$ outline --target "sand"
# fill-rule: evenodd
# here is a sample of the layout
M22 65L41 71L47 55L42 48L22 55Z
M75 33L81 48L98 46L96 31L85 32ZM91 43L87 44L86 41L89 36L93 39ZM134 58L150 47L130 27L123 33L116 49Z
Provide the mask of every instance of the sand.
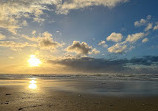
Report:
M158 96L130 96L112 96L93 94L80 93L74 92L60 91L56 91L52 89L46 87L42 89L34 91L27 90L22 86L18 86L12 85L14 86L9 85L11 86L0 86L0 111L158 111Z

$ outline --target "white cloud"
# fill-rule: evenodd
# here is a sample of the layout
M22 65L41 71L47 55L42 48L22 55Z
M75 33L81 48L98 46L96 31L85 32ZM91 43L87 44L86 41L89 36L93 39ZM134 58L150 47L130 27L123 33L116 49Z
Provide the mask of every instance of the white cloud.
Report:
M4 28L13 33L16 34L18 29L22 27L24 25L25 27L26 23L26 22L19 19L26 18L31 18L35 21L37 22L41 22L45 20L44 18L40 18L42 17L40 16L44 14L43 10L44 10L53 11L47 7L49 6L47 5L55 5L57 9L53 9L58 13L63 14L67 14L69 11L70 10L83 8L91 6L97 6L102 5L106 7L114 7L118 4L127 2L127 0L63 0L65 1L61 0L1 0L0 3L0 28Z
M74 52L79 55L84 55L93 54L97 54L101 52L97 50L91 46L90 46L85 42L80 43L79 41L73 41L72 45L68 46L66 49L67 52Z
M34 42L38 43L39 47L39 48L49 50L53 50L59 47L62 47L64 43L59 43L53 40L52 36L53 35L47 32L45 32L43 33L37 37L29 37L25 35L23 35L21 36L28 40ZM37 32L35 31L32 32L33 34Z
M28 24L26 20L25 19L22 23L23 26L27 26Z
M128 35L125 41L127 42L134 43L138 40L144 37L145 36L147 35L143 33L136 33L134 34Z
M36 34L36 30L33 30L32 33L34 36Z
M122 53L126 51L127 49L127 45L120 43L118 43L108 48L108 52L113 53Z
M107 47L109 46L106 44L106 41L102 41L97 44L100 46L102 46L106 48Z
M14 57L10 56L7 58L12 59L16 59Z
M95 48L93 49L92 50L89 54L99 54L101 52Z
M123 37L121 33L117 33L113 32L114 33L110 33L112 34L105 39L108 41L118 42L121 41Z
M154 26L153 30L158 30L158 24Z
M100 5L111 8L111 7L115 7L116 5L120 3L124 3L128 1L129 0L66 0L62 2L57 5L57 12L62 14L66 14L70 11L69 10L79 9L92 6L98 6Z
M99 45L103 45L107 42L106 41L102 41L97 44Z
M39 40L39 44L40 48L45 49L54 49L58 47L60 47L64 44L57 43L59 42L54 41L51 34L47 32L45 32L44 34L43 32L43 37L40 37Z
M153 24L152 23L148 23L148 24L145 29L144 31L148 31L153 28Z
M147 29L149 28L150 31L151 23L149 23L150 18L151 20L151 15L149 15L145 18L147 19L140 19L139 21L135 21L134 24L136 27L145 26L146 24L148 28Z
M150 15L148 15L147 18L147 20L150 20L152 16Z
M148 22L144 19L142 19L139 21L134 22L134 25L138 27L146 24Z
M40 19L40 15L44 14L43 13L42 9L43 10L48 10L46 6L42 6L44 5L53 3L54 0L9 0L5 1L0 1L0 28L2 28L6 29L11 32L15 34L16 34L17 31L16 30L20 28L21 28L22 25L26 25L26 21L19 20L21 19L19 18L25 17L29 18L30 17L34 18L35 21L39 21ZM30 15L31 13L31 17Z
M29 40L29 42L23 42L7 41L0 41L0 46L3 47L8 47L12 49L13 50L17 50L21 49L25 47L35 47L41 49L53 51L59 47L61 47L65 44L63 43L59 43L53 40L52 36L53 35L47 32L45 32L41 34L40 33L38 37L29 37L25 35L20 35L27 40ZM0 37L2 38L1 34ZM5 37L4 35L3 39ZM35 34L35 31L34 32Z
M3 40L7 37L5 35L1 34L0 35L0 40Z
M35 20L33 21L40 23L45 21L45 19L37 17L36 17L32 19Z
M142 43L145 43L149 41L149 39L148 38L144 38L142 41Z
M132 43L134 43L140 39L147 35L148 34L142 33L136 33L134 34L128 35L125 41L118 43L117 43L114 45L108 48L108 52L113 53L123 53L127 51L131 50L136 47L132 45L134 44ZM149 40L146 38L141 41L144 43L148 41Z
M151 29L155 30L158 29L158 25L155 25L153 28L153 23L151 21L150 23L151 15L149 15L145 18L147 19L140 19L140 21L138 21L134 22L134 24L136 27L145 26L144 32L145 30L145 32L151 30Z
M0 47L8 47L12 49L12 50L16 50L15 51L25 47L37 47L37 45L35 44L30 44L27 42L22 43L18 43L14 41L0 41Z

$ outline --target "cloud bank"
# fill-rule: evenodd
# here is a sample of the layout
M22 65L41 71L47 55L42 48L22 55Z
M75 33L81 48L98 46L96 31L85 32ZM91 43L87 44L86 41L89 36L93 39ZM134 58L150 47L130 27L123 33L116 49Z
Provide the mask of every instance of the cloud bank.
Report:
M144 73L158 73L158 56L145 56L147 57L137 58L133 58L128 60L126 59L109 60L103 59L99 59L86 57L78 58L70 58L55 60L48 60L48 63L53 64L58 64L64 66L65 66L65 70L67 69L72 70L77 72L88 73L112 73ZM139 67L140 66L142 67Z

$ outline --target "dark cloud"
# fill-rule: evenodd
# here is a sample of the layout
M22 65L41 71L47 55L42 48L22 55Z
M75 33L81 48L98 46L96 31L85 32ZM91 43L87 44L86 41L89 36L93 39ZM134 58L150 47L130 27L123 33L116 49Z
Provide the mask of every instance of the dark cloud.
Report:
M97 54L101 52L96 49L91 47L93 46L90 46L85 42L80 43L79 41L73 41L72 45L68 46L66 50L68 52L74 52L79 55L84 55L93 54Z
M53 39L51 38L44 38L40 40L39 45L41 48L50 48L48 49L53 48L54 49L62 45L57 42L53 41Z
M145 56L147 57L138 58L134 58L129 60L125 59L110 60L102 59L98 59L86 57L78 58L72 58L57 60L49 60L48 62L52 64L59 64L65 66L65 68L69 69L70 70L78 72L91 73L126 73L158 73L158 56Z
M129 63L132 63L134 65L144 65L149 66L154 65L158 65L158 56L146 56L142 58L134 58L130 60L129 59Z

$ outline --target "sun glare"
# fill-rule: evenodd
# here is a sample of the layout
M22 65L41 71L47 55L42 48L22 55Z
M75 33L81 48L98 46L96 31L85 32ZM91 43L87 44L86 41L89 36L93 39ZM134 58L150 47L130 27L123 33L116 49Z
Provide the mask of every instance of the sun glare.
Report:
M38 59L35 55L31 55L28 61L29 65L32 67L36 67L40 65L41 63L40 59Z
M36 89L37 87L36 83L38 83L34 80L32 80L28 83L30 83L29 86L30 89Z

